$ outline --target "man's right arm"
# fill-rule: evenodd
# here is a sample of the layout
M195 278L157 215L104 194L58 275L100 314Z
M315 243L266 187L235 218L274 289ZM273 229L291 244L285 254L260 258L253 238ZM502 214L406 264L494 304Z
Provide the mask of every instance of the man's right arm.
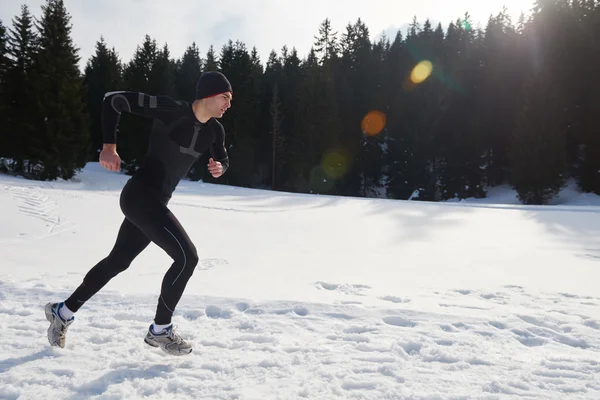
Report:
M152 96L139 92L117 91L106 93L103 100L102 111L102 122L103 140L105 147L113 147L108 145L114 145L116 148L117 134L117 129L121 113L126 112L151 118L160 118L182 107L182 103L166 96Z

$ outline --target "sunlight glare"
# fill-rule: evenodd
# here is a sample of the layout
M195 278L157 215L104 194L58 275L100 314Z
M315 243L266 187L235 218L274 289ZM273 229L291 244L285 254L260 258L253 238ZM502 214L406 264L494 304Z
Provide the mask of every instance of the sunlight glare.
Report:
M429 61L425 60L418 63L413 69L411 73L411 82L415 84L419 84L425 81L431 74L433 69L433 64Z

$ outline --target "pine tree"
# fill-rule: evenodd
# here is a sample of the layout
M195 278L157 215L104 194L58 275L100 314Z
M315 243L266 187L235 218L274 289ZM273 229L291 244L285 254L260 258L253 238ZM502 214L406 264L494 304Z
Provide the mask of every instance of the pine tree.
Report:
M158 94L151 92L152 83L151 81L152 69L158 57L158 52L156 40L145 34L144 40L141 46L138 45L131 61L129 62L124 71L124 82L127 90L138 91L150 94Z
M33 28L33 19L27 6L23 5L21 9L21 14L13 19L13 29L9 29L8 44L8 53L10 57L10 63L6 72L5 98L10 99L7 104L7 123L5 127L5 142L7 146L3 153L12 160L8 168L14 173L21 174L25 173L25 160L29 158L28 149L39 134L39 128L37 119L33 118L31 113L35 98L36 87L32 77L33 73L33 63L38 44L38 38Z
M281 178L281 182L284 188L288 190L294 190L293 182L303 181L297 177L304 176L304 171L300 169L294 168L294 164L290 161L293 159L293 148L291 144L295 139L304 133L300 131L299 122L297 119L297 111L299 104L299 99L303 77L302 72L301 61L295 48L290 52L285 54L282 58L282 68L278 90L282 108L283 120L281 125L282 135L286 143L286 162L283 167Z
M345 32L341 34L339 42L339 56L337 61L332 64L336 104L341 122L340 141L337 145L343 152L347 158L343 175L339 177L338 187L341 194L348 195L358 195L360 188L360 177L356 169L357 150L359 147L362 136L361 127L361 121L363 117L356 108L356 103L359 98L356 87L357 82L355 56L355 43L357 39L356 24L347 23Z
M579 188L585 192L591 192L600 195L600 135L596 132L600 122L600 106L596 105L589 109L584 118L583 123L586 127L583 135L583 152L582 159L578 168L576 178ZM597 90L600 90L600 85L596 83Z
M581 100L578 108L579 112L579 118L576 126L581 130L582 142L582 149L576 172L577 183L582 191L600 194L600 135L598 135L598 126L600 126L600 78L596 72L600 69L600 43L597 39L600 35L600 2L587 1L582 4L581 16L582 28L578 57L586 60L580 66L580 73L570 78L581 80L585 87L584 91L580 92Z
M270 114L271 120L271 128L270 133L272 136L272 164L271 189L274 190L278 185L278 180L285 161L285 142L281 132L281 123L282 119L281 108L281 103L279 98L277 82L273 87L273 91Z
M476 115L485 146L486 170L489 184L493 186L502 183L508 178L507 174L508 168L507 155L510 133L514 125L517 114L515 94L522 85L522 69L525 62L522 48L519 44L516 30L511 21L505 8L498 15L489 19L482 45L482 79L481 84L476 91L477 102Z
M391 93L389 98L395 112L390 112L388 127L389 137L387 158L389 163L388 172L388 192L392 197L405 199L436 200L439 163L439 140L442 124L441 120L447 107L448 90L443 86L444 67L442 63L444 56L444 35L440 24L434 31L428 19L421 27L415 18L404 42L399 31L390 49L386 73L394 88L402 88ZM415 78L413 71L426 71L430 68L430 75L421 73ZM418 193L417 197L412 195Z
M200 56L199 50L195 42L187 48L178 67L175 82L175 88L176 96L180 99L192 103L195 98L195 90L197 81L200 76L203 61Z
M321 64L325 64L329 61L336 58L339 50L338 47L337 32L332 31L331 22L327 17L321 24L319 28L319 32L320 36L315 36L314 49L317 56Z
M340 183L341 193L345 195L359 195L366 192L367 184L365 173L369 161L364 152L362 145L363 141L362 122L373 106L373 95L377 90L372 54L372 47L369 36L369 30L360 18L353 24L348 24L346 30L341 39L341 55L336 72L338 78L335 84L339 107L339 113L343 126L343 141L341 145L350 156L349 166Z
M175 96L175 94L176 62L171 58L168 44L165 44L162 49L157 51L156 57L151 67L149 78L150 87L149 92L156 95Z
M413 115L411 108L415 103L410 101L409 94L397 88L402 88L406 82L405 78L414 66L414 60L410 53L410 45L403 37L402 33L398 31L389 51L385 73L390 90L389 98L390 110L388 114L386 127L388 143L387 154L385 159L387 166L387 192L389 197L399 199L407 199L415 191L423 192L426 197L425 182L419 177L425 166L419 165L419 157L415 156L418 149L414 144L414 131L409 128L409 117Z
M317 146L314 139L318 135L316 126L318 119L316 114L318 106L315 101L316 96L315 91L318 84L316 80L318 73L318 60L315 52L312 47L311 50L302 64L302 74L301 85L298 96L298 105L296 109L294 118L299 122L296 128L297 134L293 135L290 141L289 162L292 170L288 179L288 185L292 186L296 191L306 193L314 191L315 182L311 180L314 170L321 171L319 163ZM320 180L324 180L322 171L320 175ZM319 188L315 191L320 192Z
M257 171L256 146L260 136L258 120L260 115L259 100L259 94L260 82L257 83L256 66L244 43L238 41L234 43L231 39L222 49L219 64L219 70L223 72L232 85L234 99L231 108L222 119L228 140L231 144L230 151L230 157L236 160L236 168L230 170L220 183L229 183L247 187L251 187L255 183L264 184L266 176L256 176L255 171ZM264 159L265 166L270 161ZM207 178L207 181L212 182L212 178ZM268 137L267 132L263 135Z
M207 53L206 59L203 66L203 70L206 71L215 71L219 69L219 61L216 56L213 45L211 45Z
M139 167L141 161L147 150L149 139L149 133L152 123L150 119L128 113L122 113L119 123L119 134L117 138L117 150L121 157L123 170L129 174L134 173ZM151 95L160 95L152 90L159 86L158 75L152 73L159 52L157 48L156 40L145 34L143 44L137 47L132 59L125 68L123 73L124 89L137 92L142 92Z
M264 107L263 117L266 118L270 115L270 105L272 101L273 89L275 85L281 85L283 77L283 68L282 61L274 50L272 50L267 61L262 81L263 85L261 96L261 104L266 105L268 103L269 107Z
M387 133L386 125L387 121L387 106L390 100L389 92L385 82L385 65L387 61L389 49L389 43L386 38L382 37L379 42L374 44L370 57L369 75L371 79L370 88L371 95L367 104L368 110L362 121L362 132L360 157L362 166L362 195L366 197L379 196L378 191L384 184L383 180L384 144L384 138Z
M8 58L8 41L6 28L0 19L0 90L4 90L5 81L6 77L6 73L10 64L10 60Z
M566 160L565 133L561 123L562 115L558 99L559 95L556 83L551 79L549 74L533 73L527 80L522 96L523 100L522 106L512 138L510 151L511 183L517 192L519 200L525 204L547 204L552 198L558 194L565 184Z
M78 67L79 56L71 37L70 17L62 0L48 0L42 8L42 16L39 27L40 47L35 60L35 74L37 106L35 115L41 126L39 141L31 149L31 162L40 161L39 169L33 175L41 179L53 179L58 178L69 179L80 169L84 167L87 160L90 140L87 114L84 112L82 81Z
M292 136L290 146L291 160L294 172L292 183L300 191L305 192L339 194L343 176L339 173L338 159L341 155L346 165L348 159L347 152L341 149L341 138L342 126L336 106L334 81L331 75L331 71L321 69L315 52L312 48L302 67L303 76L299 90L298 106L294 117L297 122L297 133ZM342 165L345 173L347 169Z
M440 150L439 169L439 191L442 199L476 197L485 197L485 176L482 170L483 162L483 142L481 134L480 123L472 110L476 109L477 103L477 89L480 85L481 77L481 64L480 59L482 35L473 29L468 12L463 20L458 20L448 32L447 41L447 62L449 67L446 71L450 74L452 86L448 86L450 90L445 101L444 114L441 118L441 128L437 145Z
M264 73L261 67L253 67L255 71L253 80L261 82L258 91L259 95L258 104L257 131L259 135L255 151L256 160L262 160L263 162L256 166L257 185L261 187L268 187L267 181L272 180L272 170L273 142L271 134L272 127L271 108L274 87L281 84L282 75L282 68L281 61L274 50L272 50L267 60ZM281 93L279 87L277 92ZM282 114L281 108L279 113ZM252 61L253 64L257 61ZM264 162L269 159L269 162Z
M561 121L566 129L567 151L568 163L574 162L578 156L578 149L582 140L580 122L583 118L581 114L581 106L585 99L585 94L589 89L586 79L580 79L589 64L589 53L584 49L586 38L582 30L583 24L581 12L574 11L573 7L579 8L580 1L564 0L536 0L534 4L534 11L530 26L530 41L528 49L533 57L531 61L538 70L548 72L557 83L557 90L561 92L561 97L556 99L563 108ZM596 74L591 69L589 73Z
M84 82L86 89L86 108L87 112L90 116L91 123L90 128L92 143L91 147L92 153L90 158L96 160L102 148L103 143L101 118L102 112L102 102L106 93L112 91L122 89L122 66L118 56L114 48L109 50L103 36L96 44L96 53L89 59L85 68L85 75Z
M0 19L0 117L6 121L8 120L8 99L6 89L7 72L10 61L7 56L7 36L6 29L2 21ZM7 135L7 129L6 122L0 126L0 172L6 172L6 164L1 158L9 155Z

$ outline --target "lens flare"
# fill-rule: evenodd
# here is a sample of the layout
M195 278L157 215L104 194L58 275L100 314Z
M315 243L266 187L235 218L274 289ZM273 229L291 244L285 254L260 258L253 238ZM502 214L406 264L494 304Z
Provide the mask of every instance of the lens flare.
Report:
M326 153L323 157L322 164L322 169L325 174L328 178L336 179L340 178L347 172L349 163L349 158L347 154L340 150L331 150Z
M418 63L412 70L410 79L412 83L417 84L421 83L427 79L431 74L433 70L433 64L429 61L425 60Z
M386 115L379 111L371 111L363 118L361 126L362 126L362 131L369 136L373 136L379 134L384 128L386 124Z

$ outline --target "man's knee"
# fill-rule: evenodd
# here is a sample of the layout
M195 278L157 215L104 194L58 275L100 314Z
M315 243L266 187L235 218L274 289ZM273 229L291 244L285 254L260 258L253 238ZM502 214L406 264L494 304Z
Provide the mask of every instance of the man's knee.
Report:
M199 258L196 251L195 247L192 246L185 248L184 252L185 256L184 265L182 272L188 279L192 276L199 261Z
M179 251L175 252L172 256L174 262L182 265L184 269L190 274L192 273L194 268L198 265L199 259L196 248L191 244L187 244L180 247Z
M186 253L187 261L187 265L193 270L197 265L199 261L199 259L196 248L192 246Z

